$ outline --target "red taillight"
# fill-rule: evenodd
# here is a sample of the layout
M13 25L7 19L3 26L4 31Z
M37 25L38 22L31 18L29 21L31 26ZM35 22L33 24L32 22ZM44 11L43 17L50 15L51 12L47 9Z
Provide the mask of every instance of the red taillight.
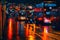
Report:
M34 12L41 12L42 10L42 8L34 8Z
M39 21L42 21L44 19L42 18L38 18Z

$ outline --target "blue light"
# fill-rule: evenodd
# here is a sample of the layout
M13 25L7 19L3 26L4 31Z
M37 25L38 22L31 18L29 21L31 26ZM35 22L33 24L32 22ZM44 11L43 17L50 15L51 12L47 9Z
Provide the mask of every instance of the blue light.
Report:
M36 4L36 7L39 7L37 8L41 7L41 9L44 5L43 1L42 3L38 4Z
M51 12L46 12L47 15L51 14L49 13Z
M52 9L52 7L49 7L49 9Z
M57 5L55 4L45 4L45 6L51 7L55 7Z
M32 21L32 19L29 20Z
M31 19L30 18L29 23L34 23L34 21L35 20Z

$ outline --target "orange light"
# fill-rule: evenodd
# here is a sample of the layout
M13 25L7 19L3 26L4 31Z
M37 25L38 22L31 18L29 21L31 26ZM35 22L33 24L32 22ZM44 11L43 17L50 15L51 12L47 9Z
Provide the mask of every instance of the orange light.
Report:
M38 18L38 20L44 20L42 18Z
M47 27L44 27L44 33L47 33Z
M43 38L43 40L47 40L47 34L48 30L47 32L47 28L48 27L44 26Z
M26 18L25 17L21 17L21 20L25 20Z
M34 40L34 37L31 35L30 34L28 40Z
M43 10L46 11L46 9Z
M27 23L26 31L25 35L26 33L26 37L28 37L28 25Z
M34 37L35 31L35 24L27 24L26 31L26 37L30 36L28 35L33 35Z
M9 22L8 25L8 40L11 40L12 38L12 19L11 18L7 21Z

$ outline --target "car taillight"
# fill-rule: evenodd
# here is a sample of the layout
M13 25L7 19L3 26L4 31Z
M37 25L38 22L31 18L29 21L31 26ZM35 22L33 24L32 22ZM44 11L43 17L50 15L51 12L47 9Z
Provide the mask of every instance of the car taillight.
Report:
M34 10L33 8L34 12L41 12L42 10L42 8L34 8Z

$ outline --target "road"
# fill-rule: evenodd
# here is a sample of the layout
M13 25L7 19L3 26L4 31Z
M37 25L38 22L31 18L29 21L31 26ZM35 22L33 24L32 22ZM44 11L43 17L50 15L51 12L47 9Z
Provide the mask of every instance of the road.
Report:
M56 32L56 31L53 33L47 33L46 37L47 35L47 40L49 39L50 40L60 40L60 32ZM40 34L36 33L38 35L40 35L38 36L42 38L43 37L43 33L38 33Z
M17 32L16 32L16 27L13 28L13 30L14 32L11 32L11 29L10 30L9 34L7 34L8 29L5 29L3 33L3 40L60 40L60 32L56 32L56 31L50 32L51 33L47 32L47 33L43 33L43 32L38 31L39 29L36 30L38 32L35 32L36 33L30 31L29 36L28 37L26 37L25 33L21 34L25 36L21 36L21 35L17 34ZM10 28L11 28L11 25ZM35 35L33 36L33 35ZM13 26L12 27L13 27ZM30 29L31 30L31 29ZM15 31L14 30L15 30ZM25 32L25 31L24 31ZM34 33L34 34L33 33ZM7 37L8 36L8 37Z

